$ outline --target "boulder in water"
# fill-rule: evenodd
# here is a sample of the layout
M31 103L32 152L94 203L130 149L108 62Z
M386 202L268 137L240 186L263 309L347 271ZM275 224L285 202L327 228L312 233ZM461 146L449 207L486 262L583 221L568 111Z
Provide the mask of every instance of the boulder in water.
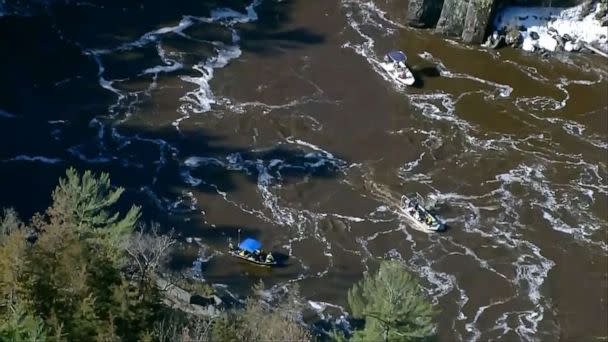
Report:
M508 31L505 37L505 43L513 47L518 47L521 45L522 41L522 36L521 32L515 29L513 29Z
M534 31L531 31L529 34L530 37L534 40L538 40L540 37L538 33Z

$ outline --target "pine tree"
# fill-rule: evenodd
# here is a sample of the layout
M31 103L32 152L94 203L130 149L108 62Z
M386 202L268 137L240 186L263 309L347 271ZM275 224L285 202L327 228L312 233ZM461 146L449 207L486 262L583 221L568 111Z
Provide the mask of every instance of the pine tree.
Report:
M422 295L420 285L403 267L400 263L393 261L386 261L381 263L379 270L375 275L366 274L363 279L348 292L348 302L355 318L365 318L365 328L361 331L357 331L354 336L355 340L367 341L371 340L396 341L410 341L424 338L433 334L434 328L432 321L435 312L428 300Z
M24 223L22 223L14 209L10 208L5 208L0 216L0 241L4 239L8 236L13 232L22 228Z
M66 178L60 178L59 184L53 192L53 203L47 212L52 222L75 229L80 234L86 238L90 238L106 246L116 248L133 230L142 213L139 206L133 206L121 219L119 211L113 213L108 209L115 204L124 192L123 188L112 188L108 173L101 173L98 178L89 171L85 171L81 177L75 169L71 168L66 171Z
M9 311L0 317L0 340L5 341L24 341L41 342L46 340L46 331L44 323L42 319L27 313L24 307L19 304L11 305L6 309Z

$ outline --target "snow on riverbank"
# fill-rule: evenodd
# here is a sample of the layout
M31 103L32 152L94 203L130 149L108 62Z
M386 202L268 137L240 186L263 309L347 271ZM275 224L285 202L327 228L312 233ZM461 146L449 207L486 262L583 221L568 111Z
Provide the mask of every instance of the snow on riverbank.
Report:
M523 41L522 48L527 51L534 51L538 49L553 51L562 48L567 51L579 50L584 43L591 44L604 51L608 51L608 27L601 25L601 21L596 18L597 14L602 10L600 3L593 5L591 13L583 16L585 3L571 8L541 7L506 7L495 17L494 26L497 30L509 31L514 28L520 30Z

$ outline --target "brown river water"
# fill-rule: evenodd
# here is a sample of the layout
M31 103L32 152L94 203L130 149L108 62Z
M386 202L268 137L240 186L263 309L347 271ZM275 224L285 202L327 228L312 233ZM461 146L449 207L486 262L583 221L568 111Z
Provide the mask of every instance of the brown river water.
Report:
M112 181L127 188L127 200L142 203L147 217L174 228L183 237L202 238L196 262L203 278L239 298L247 295L251 284L261 278L275 292L288 283L298 283L309 305L308 319L331 322L348 313L345 291L383 259L398 259L421 280L424 290L441 311L437 318L440 341L537 340L593 341L607 339L608 261L608 64L601 57L586 55L557 55L546 58L510 49L490 51L401 26L402 11L377 0L256 1L252 4L236 1L183 1L178 3L134 2L127 7L119 1L54 3L46 7L15 9L0 1L0 174L0 206L15 206L25 217L49 204L50 191L67 166L111 172ZM402 194L417 192L435 202L438 215L450 226L443 234L427 234L409 228L396 212ZM245 265L226 255L227 240L253 236L284 257L286 266L268 271ZM414 87L400 88L383 75L378 66L386 50L403 49L418 80Z

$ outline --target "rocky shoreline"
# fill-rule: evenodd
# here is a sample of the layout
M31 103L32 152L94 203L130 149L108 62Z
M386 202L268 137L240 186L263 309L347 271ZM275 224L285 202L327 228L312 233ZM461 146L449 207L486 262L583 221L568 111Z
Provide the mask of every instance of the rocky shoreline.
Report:
M497 48L507 46L544 54L561 51L570 52L592 52L608 58L608 21L607 0L568 1L554 1L553 7L543 6L544 2L534 1L504 0L409 0L406 22L409 26L420 28L434 28L435 33L457 38L467 44L481 44L486 47Z
M544 55L553 52L592 52L608 58L608 20L605 3L597 3L587 2L574 7L565 8L533 7L529 8L521 7L507 7L496 17L493 25L495 29L483 45L488 47L497 48L505 45L531 52L539 52Z

